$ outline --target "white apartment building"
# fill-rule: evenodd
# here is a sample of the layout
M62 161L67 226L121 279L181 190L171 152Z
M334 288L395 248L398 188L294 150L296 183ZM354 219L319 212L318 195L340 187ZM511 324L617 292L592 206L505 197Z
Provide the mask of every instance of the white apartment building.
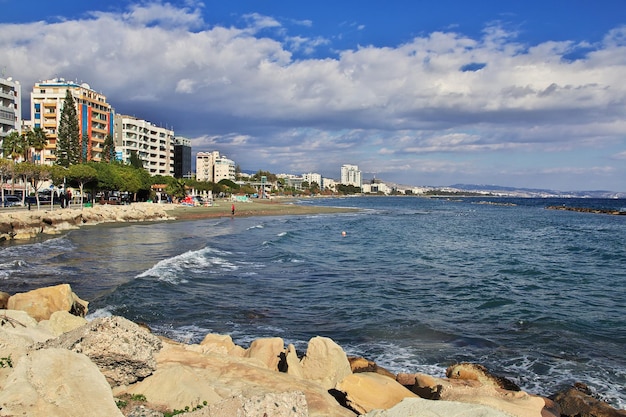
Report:
M21 134L21 86L19 82L13 81L11 77L5 79L0 77L0 146L3 139L8 133L14 130ZM1 146L0 147L0 154L1 152Z
M220 156L219 151L214 151L210 152L199 152L196 156L196 180L217 183L223 179L234 181L236 177L235 172L235 162L229 159L224 156Z
M319 189L323 189L323 180L321 174L313 173L307 173L302 176L303 180L309 183L309 185L315 183L321 188Z
M358 166L346 164L341 166L341 184L348 185L352 185L356 187L362 187L362 176L361 172L358 168Z
M159 127L152 123L132 116L116 114L114 118L114 141L116 153L116 159L128 163L130 160L131 154L135 152L139 158L143 163L143 167L152 175L174 176L174 131L167 128Z
M57 134L60 122L63 105L67 90L69 90L73 98L77 113L80 134L84 144L83 160L90 161L100 161L102 157L103 145L107 135L112 135L113 125L113 116L114 112L111 105L107 102L105 96L95 91L86 83L80 84L60 78L35 83L31 95L31 119L33 128L40 127L45 131L48 142L43 152L43 163L50 165L56 161L56 148Z

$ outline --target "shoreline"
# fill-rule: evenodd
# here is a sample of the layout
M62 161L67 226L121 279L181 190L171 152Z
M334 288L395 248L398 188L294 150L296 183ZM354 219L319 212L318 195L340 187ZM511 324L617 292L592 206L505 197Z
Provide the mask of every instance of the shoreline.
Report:
M111 223L181 221L199 220L212 218L266 216L331 214L355 212L359 209L302 205L295 204L297 199L288 199L241 202L235 202L235 215L231 214L231 200L217 200L213 206L187 206L172 204L144 203L134 203L127 205L96 205L92 207L74 207L63 209L59 207L33 210L15 209L0 211L0 242L9 241L28 240L49 235L55 235L84 226Z

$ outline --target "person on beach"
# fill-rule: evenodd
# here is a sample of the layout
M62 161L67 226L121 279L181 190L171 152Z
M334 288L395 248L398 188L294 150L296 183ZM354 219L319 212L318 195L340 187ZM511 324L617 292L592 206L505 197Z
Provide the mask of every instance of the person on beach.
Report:
M233 217L235 214L235 207L234 202L231 207L231 212Z

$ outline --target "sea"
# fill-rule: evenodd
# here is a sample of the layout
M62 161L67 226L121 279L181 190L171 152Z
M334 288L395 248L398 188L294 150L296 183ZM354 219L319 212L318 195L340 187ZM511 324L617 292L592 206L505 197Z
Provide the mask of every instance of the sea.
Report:
M217 218L188 221L96 225L33 241L0 243L0 290L13 293L69 282L77 295L90 302L88 319L115 314L148 325L154 332L187 343L199 343L207 333L229 334L237 344L246 347L257 338L280 337L303 355L312 336L330 337L350 355L362 356L391 371L445 376L446 367L459 362L480 363L496 375L506 377L530 393L548 396L578 381L587 384L595 395L618 409L626 409L626 216L545 209L553 205L626 210L626 199L426 198L403 196L296 199L293 204L346 207L358 210L334 214Z

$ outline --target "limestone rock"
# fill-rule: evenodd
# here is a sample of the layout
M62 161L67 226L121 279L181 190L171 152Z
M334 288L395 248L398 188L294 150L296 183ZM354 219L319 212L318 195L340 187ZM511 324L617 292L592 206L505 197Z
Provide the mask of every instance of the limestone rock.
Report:
M16 363L3 388L0 392L1 416L26 415L30 417L108 417L123 416L116 405L109 386L97 367L84 355L75 353L64 349L46 349L32 352L24 356Z
M342 348L329 338L318 336L310 339L305 357L301 360L302 369L302 373L305 378L316 382L326 389L333 389L337 383L352 373L349 362L345 353Z
M287 368L286 371L289 375L299 378L304 378L304 372L301 364L300 359L297 355L296 347L292 344L289 344L285 352L285 363Z
M296 391L304 393L310 417L354 417L354 413L339 405L327 390L310 381L296 378L284 373L269 370L262 362L255 358L227 356L215 353L202 353L185 345L164 341L163 347L156 356L157 362L157 371L143 380L129 386L114 388L115 394L144 394L150 403L156 403L166 405L170 408L182 409L186 406L192 407L205 401L210 405L239 396L249 399L272 393L277 394ZM196 387L193 396L182 396L181 392L186 390L177 390L168 380L185 386L190 383Z
M383 368L378 366L375 362L366 359L361 357L349 357L350 366L353 373L367 372L371 372L378 373L385 376L396 379L396 376L394 374Z
M77 295L73 293L69 284L60 284L60 285L42 288L23 293L19 293L10 297L7 306L8 309L25 311L32 317L39 321L49 319L52 313L56 311L66 311L77 316L83 317L87 314L88 308L88 302L80 299Z
M231 336L227 335L211 334L207 334L199 345L200 347L200 351L204 353L211 353L209 352L238 357L243 357L245 353L245 349L235 344L232 340Z
M275 337L273 338L262 338L254 340L245 353L245 357L254 358L258 359L266 365L269 370L278 370L278 365L282 353L284 353L284 342L282 338Z
M293 391L295 392L274 393L270 393L247 398L242 395L224 400L220 402L190 413L184 415L187 417L236 417L247 416L296 417L309 417L305 395L301 392Z
M363 414L376 409L385 409L393 407L405 398L414 398L418 396L413 393L393 379L376 373L368 372L347 375L335 388L341 392L345 393L347 404L358 413Z
M514 383L506 378L493 375L482 365L471 363L460 363L448 367L446 371L446 376L451 379L476 380L485 385L490 385L511 391L520 391L520 388Z
M38 323L38 327L49 331L56 336L60 336L62 334L78 328L88 323L85 318L73 315L66 311L57 311L52 314L48 320L43 320Z
M441 400L450 401L457 401L465 403L486 405L518 417L559 417L558 410L553 410L553 403L546 398L530 395L523 391L508 391L490 384L484 385L476 379L461 380L436 378L431 376L424 376L416 375L416 386L412 388L413 392L428 392L437 393L437 397Z
M9 297L10 299L10 294L0 291L0 310L3 310L7 308Z
M134 323L121 317L114 316L96 319L84 326L63 334L57 338L46 342L42 347L62 347L88 356L98 367L112 386L130 384L151 374L156 368L155 354L162 346L160 339Z
M31 347L37 343L43 342L54 337L54 334L47 330L40 328L35 320L24 311L12 310L0 310L0 357L6 358L10 357L13 363L16 363L22 356L26 355ZM8 372L8 368L0 368L0 376L6 376Z
M434 401L418 398L406 398L392 408L385 410L375 410L363 415L365 417L406 417L410 416L445 417L511 417L510 414L497 410L487 406L463 403L452 401Z
M626 410L616 410L609 405L593 397L587 387L584 384L578 383L573 386L558 393L553 397L554 401L560 406L561 412L561 416L566 417L622 417L626 416Z

